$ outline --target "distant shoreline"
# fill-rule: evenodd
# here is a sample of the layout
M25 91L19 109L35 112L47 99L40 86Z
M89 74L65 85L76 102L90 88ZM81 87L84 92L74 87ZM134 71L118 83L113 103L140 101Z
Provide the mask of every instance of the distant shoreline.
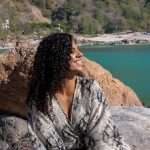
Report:
M73 34L77 40L79 46L91 46L96 45L105 46L122 45L141 45L150 44L150 32L119 32L121 33L103 34L98 34L95 36L89 35L85 35ZM9 38L6 42L5 40L5 46L3 45L3 41L0 41L0 49L9 49L14 48L17 40L13 39L13 37L11 37L11 41ZM43 37L36 37L36 38L29 36L24 36L19 38L24 40L23 41L27 42L28 43L34 44L38 43L41 39Z
M80 35L76 35L77 40L80 46L85 45L129 45L146 44L150 44L150 33L148 32L120 32L122 33L105 34L100 34L96 36L90 36L88 35L84 36Z
M80 44L81 49L82 47L85 48L91 48L89 47L94 48L92 47L101 48L105 47L103 48L108 47L112 47L117 46L115 47L120 46L147 46L145 45L150 46L150 43L144 43L136 44L138 43L128 44L120 44L114 43L116 44L106 43L103 44L99 43L94 44L96 43L88 43L86 44Z

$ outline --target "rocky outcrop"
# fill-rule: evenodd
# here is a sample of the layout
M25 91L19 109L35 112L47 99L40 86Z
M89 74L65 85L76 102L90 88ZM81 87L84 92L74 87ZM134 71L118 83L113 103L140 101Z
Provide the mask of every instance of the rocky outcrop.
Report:
M118 128L120 133L124 136L125 141L130 145L132 150L149 150L150 148L150 110L149 108L135 107L112 107L111 110L113 118L114 121Z
M9 111L11 111L10 110L16 114L20 114L22 116L26 115L25 98L27 94L27 86L29 78L30 72L30 67L32 66L33 58L35 52L33 46L32 44L32 46L28 44L24 45L20 44L23 46L19 47L16 47L16 52L8 52L1 55L0 55L2 59L0 59L0 110Z
M13 110L15 112L13 113L18 113L22 115L25 115L25 105L24 105L27 92L27 84L30 77L30 69L32 65L33 60L35 51L37 45L33 45L30 43L26 44L21 44L21 46L16 47L16 50L14 54L14 52L10 52L4 53L0 55L0 109L5 111L9 110ZM99 82L105 93L108 98L108 101L110 105L122 105L133 106L137 105L138 106L142 106L141 102L133 91L118 80L113 78L111 74L99 65L85 58L84 61L85 61L85 65L84 74L92 77L99 81ZM27 41L25 41L21 43L27 43Z

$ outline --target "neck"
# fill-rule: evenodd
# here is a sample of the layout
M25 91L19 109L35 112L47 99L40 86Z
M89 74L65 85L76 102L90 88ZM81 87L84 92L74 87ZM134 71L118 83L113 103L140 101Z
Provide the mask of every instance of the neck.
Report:
M76 76L72 76L74 77L69 77L65 79L63 84L60 88L58 92L59 93L65 95L71 95L74 90L75 86Z

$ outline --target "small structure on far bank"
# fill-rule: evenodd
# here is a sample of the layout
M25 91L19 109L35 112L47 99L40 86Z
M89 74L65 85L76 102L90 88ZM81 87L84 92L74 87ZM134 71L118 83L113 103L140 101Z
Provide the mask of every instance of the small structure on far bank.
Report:
M9 19L6 19L1 25L1 29L4 30L9 30L10 28L10 24Z

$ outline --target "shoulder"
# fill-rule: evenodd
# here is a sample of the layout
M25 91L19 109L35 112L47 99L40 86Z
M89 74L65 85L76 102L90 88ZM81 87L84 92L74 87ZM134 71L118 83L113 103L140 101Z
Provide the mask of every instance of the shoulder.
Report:
M0 115L0 127L4 129L3 131L8 135L9 134L13 135L13 139L11 140L17 140L14 138L17 138L23 135L25 135L28 130L27 125L27 121L24 119L13 115L1 114Z
M82 87L80 88L89 89L91 92L96 90L101 91L102 91L102 88L101 88L99 83L97 83L99 82L94 79L90 77L84 76L78 76L78 79L79 85Z
M88 77L81 76L80 78L79 76L79 81L80 89L81 97L84 98L86 103L87 103L87 102L91 104L89 105L96 103L96 105L98 104L102 105L100 104L105 104L106 102L106 97L102 88L99 83L99 82L92 78Z
M98 81L95 80L95 79L88 77L83 76L79 76L78 79L78 85L77 83L78 88L78 92L81 98L85 99L86 103L88 99L88 103L89 102L93 99L101 99L103 94L103 91L98 82Z
M34 150L37 148L34 148L37 141L37 140L31 131L30 129L29 131L29 125L27 121L22 118L12 115L10 115L0 114L0 150L3 149L3 150L10 149L21 150L26 147L26 149L30 150Z

